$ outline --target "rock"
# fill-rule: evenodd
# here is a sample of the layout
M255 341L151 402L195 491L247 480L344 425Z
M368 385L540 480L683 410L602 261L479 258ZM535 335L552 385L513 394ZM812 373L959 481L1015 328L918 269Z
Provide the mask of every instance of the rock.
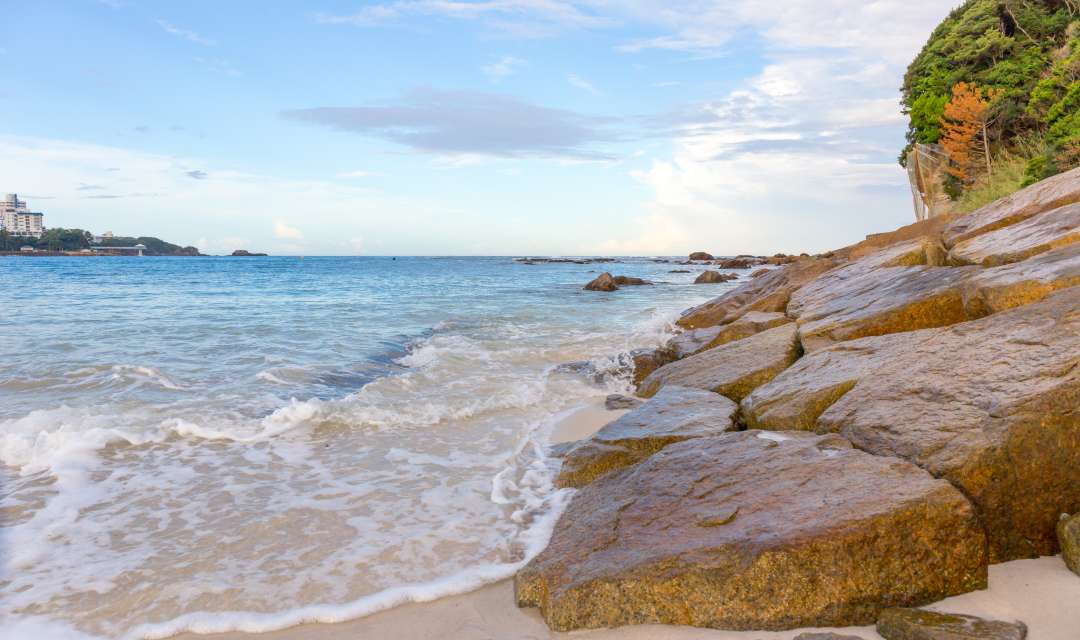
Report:
M784 265L798 260L798 256L791 256L780 253L766 259L766 263L772 265Z
M973 502L988 533L993 562L1058 553L1055 528L1060 514L1080 512L1080 359L1080 287L1071 287L1037 302L950 327L857 340L809 354L770 383L757 389L742 403L742 414L748 425L805 428L839 433L869 453L900 456L957 486Z
M602 291L609 292L617 290L619 288L613 276L609 272L605 272L586 285L583 289L591 291Z
M759 258L747 256L741 256L734 258L715 260L714 264L724 269L746 269L763 264L765 261Z
M668 272L670 273L691 273L691 271L687 270L679 269L675 269L677 270L672 270Z
M899 459L873 456L857 450L841 438L793 432L789 435L751 431L731 433L673 444L636 465L609 474L579 490L556 525L550 545L515 576L515 589L518 606L538 606L548 625L557 630L657 623L741 630L872 624L883 607L922 604L986 586L985 537L969 504L954 487Z
M757 334L744 339L722 345L665 365L656 370L643 381L638 390L638 395L649 398L665 385L676 385L704 389L722 394L738 402L756 387L769 381L795 361L799 354L795 325L790 323Z
M1063 559L1069 569L1080 576L1080 515L1071 516L1062 513L1057 525L1057 535Z
M255 253L240 249L241 250L236 250L230 254L233 257L265 257L269 255L265 253ZM197 250L195 254L192 255L197 255Z
M818 633L811 632L807 633L803 633L795 637L794 640L863 640L862 637L850 635L844 635L833 633Z
M681 359L702 351L721 333L723 327L708 327L710 328L685 330L679 333L667 342L666 348L673 356L673 360Z
M694 252L689 255L689 261L711 261L715 259L712 255L706 252Z
M792 292L836 266L838 262L832 259L806 258L781 268L771 270L768 274L748 281L712 301L686 311L677 323L681 328L692 329L721 325L737 319L749 311L784 312Z
M1070 287L1080 285L1080 242L1066 247L1045 253L1021 262L977 271L964 282L964 297L968 317L976 318L1038 301L1056 291Z
M652 373L663 366L675 360L674 354L665 349L640 349L630 352L633 367L632 382L636 388Z
M1080 202L1080 167L1044 180L985 206L952 222L944 230L942 235L945 245L951 248L968 239L1024 220L1043 212L1074 203Z
M750 275L751 279L757 278L765 275L769 273L773 269L766 268L762 268L752 272Z
M580 442L565 453L563 466L556 482L557 487L581 487L610 472L637 463L672 443L700 437L718 435L733 428L737 404L719 394L695 389L670 386L664 388L652 399L599 430L596 434Z
M988 267L1021 261L1038 254L1080 241L1080 204L1072 204L1035 215L1021 222L979 235L958 243L948 253L950 263L956 265L977 264Z
M633 286L650 285L654 283L639 278L624 276L615 276L614 279L615 284L619 286Z
M986 620L974 616L957 614L941 613L918 609L891 608L883 611L877 622L877 632L886 640L1025 640L1027 633L1026 625L1021 622L1012 623Z
M785 314L777 312L750 311L745 314L735 321L712 330L718 329L715 335L701 350L708 349L749 337L756 334L792 322Z
M952 268L927 265L933 245L917 240L890 247L833 270L793 293L786 312L798 321L803 346L808 353L844 340L953 324L968 319L961 286L977 267Z
M635 409L643 403L641 399L620 394L609 394L605 400L605 408L612 411L619 410L624 410Z
M722 274L716 271L708 270L703 272L695 279L694 284L702 284L721 283L736 280L740 277L735 274Z

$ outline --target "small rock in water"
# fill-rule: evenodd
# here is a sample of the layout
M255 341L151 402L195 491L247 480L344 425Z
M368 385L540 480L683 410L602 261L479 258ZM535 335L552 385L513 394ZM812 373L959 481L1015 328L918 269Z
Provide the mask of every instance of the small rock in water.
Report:
M877 622L877 632L887 640L1024 640L1027 635L1027 626L1021 622L1007 622L986 620L973 616L958 614L941 613L918 609L893 608L883 611Z
M1062 514L1057 526L1057 533L1064 561L1070 570L1080 576L1080 515Z
M689 260L694 261L709 261L714 260L714 256L706 252L694 252L689 255Z
M605 408L609 410L624 410L633 409L644 402L640 399L619 394L611 394L606 397L605 404Z
M619 288L613 276L609 272L605 272L583 287L585 290L594 291L603 291L608 292L615 291Z
M651 282L639 278L624 276L614 276L614 282L619 286L632 286L651 285Z
M739 279L736 274L722 274L716 271L708 270L698 276L694 284L720 283Z

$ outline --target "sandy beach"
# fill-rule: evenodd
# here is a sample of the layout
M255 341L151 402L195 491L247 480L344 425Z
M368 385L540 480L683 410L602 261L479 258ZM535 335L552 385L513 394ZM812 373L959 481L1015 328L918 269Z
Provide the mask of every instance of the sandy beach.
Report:
M872 627L802 629L779 632L738 632L655 625L558 633L551 631L535 609L520 609L515 605L512 580L505 580L478 590L429 602L408 604L355 620L333 624L306 624L267 633L182 634L182 640L342 640L360 638L413 640L555 640L560 638L591 640L790 640L807 631L829 631L859 636L867 640L881 640ZM1059 555L992 565L989 570L989 589L946 599L926 608L944 612L962 613L1006 621L1021 620L1029 626L1029 640L1076 640L1080 626L1080 580L1068 570ZM606 411L601 401L567 412L552 430L552 442L564 442L588 436L626 411Z

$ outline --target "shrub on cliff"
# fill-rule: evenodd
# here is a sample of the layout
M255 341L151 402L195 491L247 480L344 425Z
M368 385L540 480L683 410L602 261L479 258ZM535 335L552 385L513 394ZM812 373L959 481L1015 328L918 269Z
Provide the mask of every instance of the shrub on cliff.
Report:
M994 103L994 144L996 153L1016 153L1021 144L1041 137L1040 151L1027 158L1027 182L1033 182L1080 164L1080 3L1075 0L968 0L953 11L934 31L925 46L908 68L902 88L902 103L909 118L908 143L938 143L943 135L942 120L954 86L965 82L1001 93ZM901 154L902 163L908 153Z

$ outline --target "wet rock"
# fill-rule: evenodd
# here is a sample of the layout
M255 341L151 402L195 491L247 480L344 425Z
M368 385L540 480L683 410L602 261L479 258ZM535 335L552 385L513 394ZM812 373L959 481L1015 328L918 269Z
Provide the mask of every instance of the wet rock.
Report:
M1080 202L1080 167L1044 180L985 206L950 223L944 230L942 235L946 246L951 248L968 239L1024 220L1043 212L1074 203Z
M886 640L1024 640L1027 636L1027 627L1021 622L1006 622L985 620L974 616L957 614L941 613L918 609L891 608L883 611L877 623L877 632Z
M675 356L669 349L639 349L631 352L630 356L632 361L633 367L632 381L635 387L640 386L643 381L656 370L669 363L675 361Z
M612 411L619 410L627 410L636 408L641 405L643 401L641 399L620 394L609 394L605 400L605 408Z
M863 640L862 637L850 635L844 635L833 633L817 633L812 632L808 633L803 633L795 637L794 640Z
M749 311L784 312L791 296L795 290L836 266L839 261L821 258L805 258L784 267L771 270L768 274L750 280L716 299L686 311L677 323L680 327L691 329L715 326L734 321Z
M695 279L694 284L708 284L728 282L728 281L737 280L739 276L735 274L722 274L716 271L708 270L703 272Z
M1070 516L1066 514L1062 514L1057 525L1057 534L1063 559L1070 570L1080 576L1080 515Z
M748 256L738 256L740 257L716 260L715 259L714 264L724 269L748 269L765 263L764 259Z
M557 630L657 623L743 630L871 624L883 607L917 605L986 586L985 537L969 504L954 487L899 459L873 456L854 449L843 438L794 432L789 435L749 431L674 443L636 465L609 474L579 490L556 526L549 546L516 575L515 588L518 606L538 606L548 625Z
M750 275L751 279L757 278L765 275L769 273L773 269L766 268L762 268L752 272Z
M712 255L706 252L694 252L689 255L689 261L711 261L715 259Z
M673 354L675 360L687 357L705 349L722 331L723 327L709 327L709 328L685 330L673 337L666 345L667 350Z
M722 396L708 391L673 386L664 388L652 399L599 430L596 434L582 441L565 453L563 466L555 484L560 487L581 487L610 472L637 463L670 444L694 438L718 435L733 428L737 404Z
M770 312L750 311L745 314L735 321L718 328L715 335L702 349L708 349L732 342L738 341L756 334L792 322L785 314L777 312Z
M1048 251L1080 241L1080 204L1072 204L1038 214L1020 222L964 240L953 247L948 254L950 263L956 265L977 264L988 267L1017 262Z
M1060 513L1080 511L1080 383L1080 287L1071 287L1038 302L951 327L856 340L807 355L743 402L742 415L749 425L805 428L839 433L869 453L900 456L959 487L974 503L988 532L993 562L1057 553L1056 527Z
M613 276L609 272L605 272L586 285L583 289L591 291L600 291L609 292L617 290L619 288Z
M671 273L679 273L683 274L687 273L691 273L691 271L687 270L679 269L675 269L677 270L672 270L668 272Z
M660 367L644 380L638 390L638 395L651 398L662 386L673 385L697 388L717 392L738 402L755 388L767 382L793 363L798 357L799 351L795 326L790 323L757 334L744 339L722 345Z
M953 324L969 319L964 303L962 285L977 267L950 268L926 265L934 246L919 240L890 247L829 272L793 293L786 312L798 321L803 345L808 353L840 341L858 338Z

